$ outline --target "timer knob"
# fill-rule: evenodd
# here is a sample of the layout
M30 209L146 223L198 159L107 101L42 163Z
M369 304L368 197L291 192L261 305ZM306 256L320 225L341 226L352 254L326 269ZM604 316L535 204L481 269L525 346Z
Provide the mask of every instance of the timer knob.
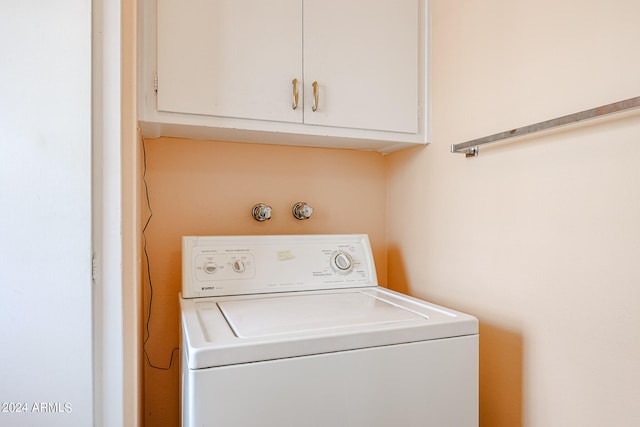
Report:
M347 253L343 251L337 251L332 254L331 260L331 264L335 271L341 274L346 274L350 272L353 268L353 260L351 256Z

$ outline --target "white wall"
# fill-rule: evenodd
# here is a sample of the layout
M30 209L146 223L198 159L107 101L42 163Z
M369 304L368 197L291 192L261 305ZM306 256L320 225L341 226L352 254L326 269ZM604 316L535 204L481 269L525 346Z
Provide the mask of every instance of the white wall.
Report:
M0 335L3 344L0 353L0 425L87 426L93 424L91 277L91 0L67 0L52 2L26 0L15 2L1 2L0 9L0 182Z
M640 111L482 149L479 158L469 159L449 153L450 145L475 138L640 95L639 1L470 0L432 0L432 144L423 149L413 149L389 156L389 284L419 296L477 315L481 323L481 425L543 427L640 426L640 270L637 266L640 249Z

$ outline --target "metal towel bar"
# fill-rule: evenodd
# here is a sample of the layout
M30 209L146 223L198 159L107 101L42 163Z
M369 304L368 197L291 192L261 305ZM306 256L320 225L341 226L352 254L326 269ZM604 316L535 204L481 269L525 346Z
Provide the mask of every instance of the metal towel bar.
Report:
M586 120L604 116L640 107L640 96L576 113L522 127L480 138L458 144L451 145L451 153L464 153L468 157L476 157L479 153L479 146L482 145L495 142L509 138L520 136Z

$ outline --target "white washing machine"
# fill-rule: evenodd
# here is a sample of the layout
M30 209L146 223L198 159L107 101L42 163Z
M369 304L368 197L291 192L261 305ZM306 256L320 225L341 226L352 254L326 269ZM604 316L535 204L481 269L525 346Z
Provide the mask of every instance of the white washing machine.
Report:
M395 292L378 286L371 247L367 235L294 235L288 236L215 236L183 238L183 281L181 298L182 328L182 426L259 427L391 427L399 426L470 427L478 425L478 323L474 317Z

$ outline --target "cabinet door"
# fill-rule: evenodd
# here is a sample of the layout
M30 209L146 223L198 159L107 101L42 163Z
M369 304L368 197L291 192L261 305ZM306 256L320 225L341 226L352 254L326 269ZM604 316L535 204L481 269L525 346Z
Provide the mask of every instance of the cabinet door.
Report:
M302 88L300 87L300 107L294 110L292 80L302 81L302 4L299 0L157 0L157 39L158 111L278 121L302 122Z
M309 124L413 133L418 132L419 113L418 109L419 9L419 0L304 0L304 50L305 102L304 123ZM312 84L316 80L318 84L318 109L312 112L313 94Z

